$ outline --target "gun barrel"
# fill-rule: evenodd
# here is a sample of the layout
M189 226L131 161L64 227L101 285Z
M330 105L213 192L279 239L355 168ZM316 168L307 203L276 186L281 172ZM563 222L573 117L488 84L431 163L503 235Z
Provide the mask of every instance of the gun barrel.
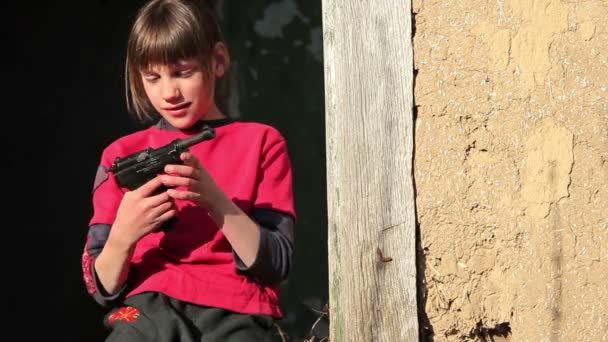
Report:
M215 137L215 133L214 129L208 126L205 126L202 132L198 134L188 138L182 139L176 142L178 148L183 149L187 148L202 141L211 139Z

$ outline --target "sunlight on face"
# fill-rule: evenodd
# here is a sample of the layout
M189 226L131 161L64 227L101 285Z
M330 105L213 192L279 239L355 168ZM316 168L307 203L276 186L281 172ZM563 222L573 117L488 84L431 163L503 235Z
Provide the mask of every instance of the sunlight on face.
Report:
M146 93L151 103L161 116L176 128L185 129L202 119L215 119L223 116L218 110L214 100L213 79L206 81L205 72L200 63L194 59L186 59L174 64L152 64L140 71L142 82Z

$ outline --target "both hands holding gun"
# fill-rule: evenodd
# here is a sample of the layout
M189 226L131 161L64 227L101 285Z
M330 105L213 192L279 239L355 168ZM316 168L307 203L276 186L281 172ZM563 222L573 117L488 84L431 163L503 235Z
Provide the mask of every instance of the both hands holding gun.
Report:
M205 126L199 134L183 139L176 139L164 146L155 149L149 148L136 152L124 157L117 157L109 170L114 175L119 186L128 189L132 192L137 191L143 192L140 196L149 198L166 192L169 197L164 198L166 202L170 198L192 200L202 206L207 205L198 191L190 191L196 182L204 181L212 180L197 158L188 152L189 147L203 141L209 140L215 137L215 132L212 127ZM157 210L162 214L155 218L163 224L155 223L161 229L166 229L176 222L175 211L171 201L166 203L161 202ZM186 186L186 191L168 190L179 186ZM162 196L155 201L162 201ZM153 227L155 222L150 222ZM160 175L171 175L166 177Z

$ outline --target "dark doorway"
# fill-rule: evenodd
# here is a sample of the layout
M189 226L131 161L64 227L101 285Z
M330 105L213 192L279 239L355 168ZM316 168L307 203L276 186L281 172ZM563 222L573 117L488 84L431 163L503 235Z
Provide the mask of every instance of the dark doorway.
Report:
M100 321L104 312L86 293L81 275L80 259L91 211L90 195L99 157L103 148L115 138L138 128L129 117L125 109L123 77L124 49L130 21L141 1L100 1L19 3L12 11L3 51L14 60L6 64L5 88L10 97L5 108L5 138L10 133L16 136L5 143L5 160L9 163L6 193L10 204L5 229L5 264L4 281L8 286L9 337L13 333L15 341L36 341L53 338L63 341L102 341L106 332ZM286 136L294 166L296 201L299 219L296 234L295 268L289 280L283 287L283 306L286 317L280 324L290 341L304 341L327 300L327 257L324 105L321 18L321 1L292 0L217 1L217 8L222 18L233 61L233 80L229 108L231 116L264 122L275 126Z

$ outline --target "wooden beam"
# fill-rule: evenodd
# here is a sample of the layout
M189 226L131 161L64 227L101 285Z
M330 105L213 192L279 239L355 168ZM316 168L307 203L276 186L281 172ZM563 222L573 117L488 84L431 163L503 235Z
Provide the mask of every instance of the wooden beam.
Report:
M326 119L329 275L330 340L338 342L371 341L401 342L418 340L418 329L416 297L415 208L412 171L413 151L413 59L411 25L411 2L403 0L322 0Z

